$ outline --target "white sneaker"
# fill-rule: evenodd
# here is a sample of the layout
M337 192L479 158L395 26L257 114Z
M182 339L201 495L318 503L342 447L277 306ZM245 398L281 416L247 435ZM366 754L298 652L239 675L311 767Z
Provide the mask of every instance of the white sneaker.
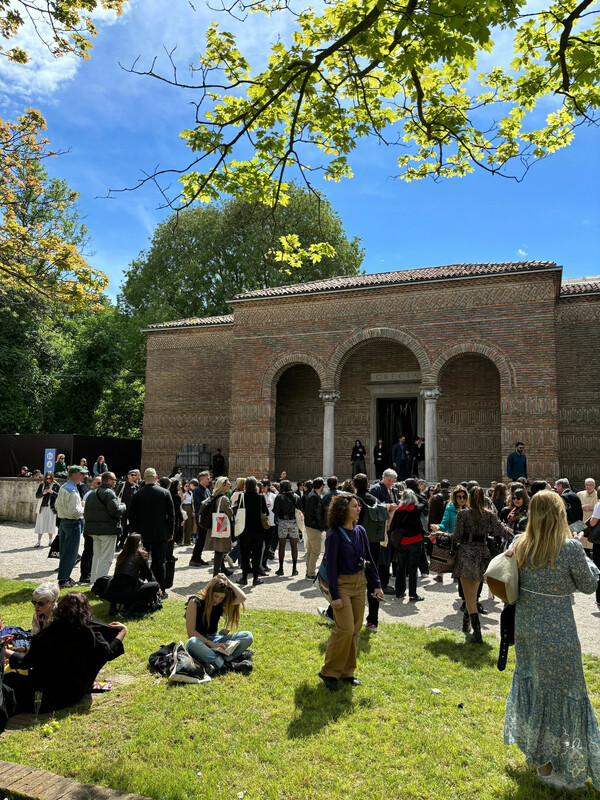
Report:
M550 786L556 789L563 789L567 788L567 783L562 774L557 772L553 768L549 775L544 775L540 773L539 770L536 770L538 779L541 783Z
M226 554L224 558L225 561L228 567L232 569L236 567L235 566L233 561L229 555L230 554Z
M333 619L328 616L327 611L328 609L325 607L317 607L317 612L320 617L330 624L335 624Z

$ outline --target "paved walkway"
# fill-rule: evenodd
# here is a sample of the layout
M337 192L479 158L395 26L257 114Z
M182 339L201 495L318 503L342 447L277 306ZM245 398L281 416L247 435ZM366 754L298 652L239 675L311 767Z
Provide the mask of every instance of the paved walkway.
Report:
M419 579L418 591L426 600L415 604L388 595L380 610L380 622L400 622L416 626L459 629L462 621L456 584L446 575L442 585L429 578ZM33 549L36 539L32 525L17 523L0 523L0 577L24 580L45 581L56 577L57 560L47 558L48 548ZM288 549L288 558L284 566L286 577L279 577L272 574L263 579L265 584L257 587L247 586L247 608L291 610L315 614L317 605L325 604L313 583L302 578L305 572L303 560L298 563L299 576L292 578ZM599 612L593 595L587 596L577 593L575 597L574 610L583 652L600 656ZM179 560L176 566L174 588L168 592L170 597L186 598L204 585L212 576L212 567L192 568L188 566L192 547L177 547L175 553ZM484 606L489 613L481 618L483 634L498 634L501 603L488 596L488 590L484 587L482 597ZM80 572L76 566L72 578L77 581ZM232 579L236 579L240 574L238 569Z
M118 791L105 787L101 787L90 784L82 784L70 779L62 777L45 770L5 761L0 761L0 792L10 791L34 800L149 800L143 796Z

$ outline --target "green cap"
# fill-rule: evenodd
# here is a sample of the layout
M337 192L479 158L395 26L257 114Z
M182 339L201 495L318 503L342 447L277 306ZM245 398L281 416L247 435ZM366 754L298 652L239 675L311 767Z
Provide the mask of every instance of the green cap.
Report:
M70 476L77 473L88 474L88 469L79 465L74 465L68 468L68 475Z

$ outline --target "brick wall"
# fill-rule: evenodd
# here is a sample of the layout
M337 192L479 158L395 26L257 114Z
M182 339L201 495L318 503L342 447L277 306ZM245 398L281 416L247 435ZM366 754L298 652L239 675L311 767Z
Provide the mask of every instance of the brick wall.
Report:
M598 354L598 338L593 335L600 316L600 299L595 297L561 299L556 309L556 358L557 364L560 477L567 477L578 491L584 488L584 479L592 476L600 485L600 358Z
M317 373L311 367L304 365L295 365L286 370L278 380L276 392L275 452L275 463L274 476L278 477L282 470L286 470L289 479L295 480L312 478L321 473L322 465L323 404L318 395L320 384Z
M474 355L465 355L449 360L441 371L439 384L441 395L438 401L438 477L449 479L453 485L463 480L476 479L483 485L489 485L491 480L500 480L504 472L501 450L500 377L497 368L485 357Z
M152 465L160 475L171 472L178 451L183 443L206 444L212 453L220 446L227 463L230 426L232 325L154 332L148 336L147 354L146 395L144 413L142 455L142 470Z

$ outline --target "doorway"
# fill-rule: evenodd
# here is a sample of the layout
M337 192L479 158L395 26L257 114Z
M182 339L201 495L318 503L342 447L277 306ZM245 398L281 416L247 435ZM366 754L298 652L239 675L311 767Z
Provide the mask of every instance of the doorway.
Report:
M377 402L377 437L382 438L387 452L388 459L391 458L391 449L401 436L405 436L407 445L411 445L418 434L417 404L417 397L406 398L378 397Z

